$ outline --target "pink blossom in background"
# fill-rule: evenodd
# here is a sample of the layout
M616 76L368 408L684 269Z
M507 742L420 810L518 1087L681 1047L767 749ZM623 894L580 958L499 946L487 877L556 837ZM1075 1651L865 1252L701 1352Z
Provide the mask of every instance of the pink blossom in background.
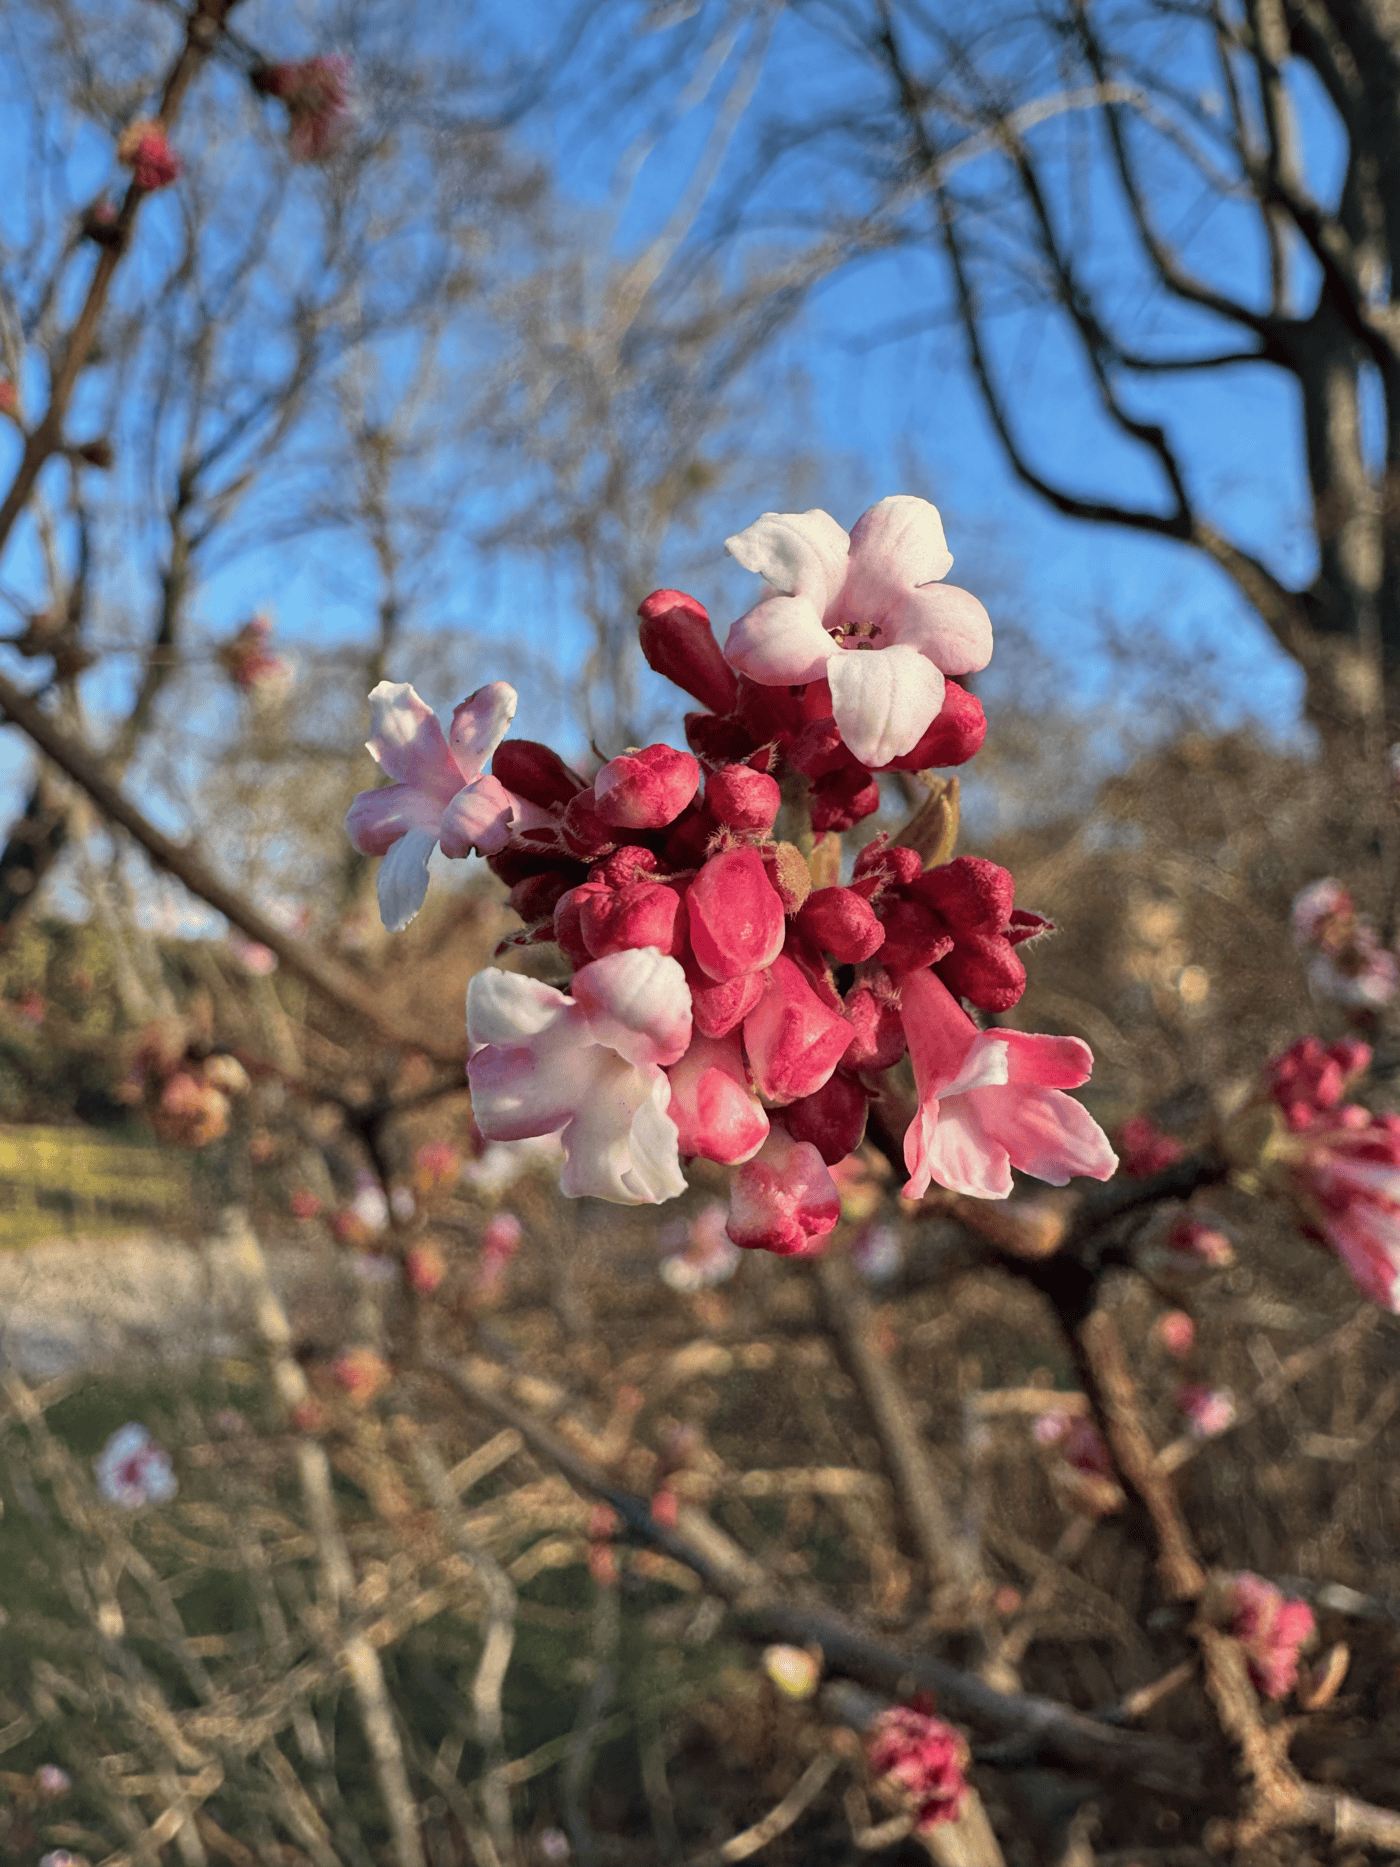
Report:
M956 1820L968 1787L965 1773L970 1760L967 1744L959 1732L945 1721L908 1704L887 1708L873 1720L866 1733L866 1759L872 1777L892 1786L913 1810L917 1830L924 1833L941 1823Z
M439 1247L431 1241L414 1244L405 1255L405 1273L410 1286L417 1295L426 1296L433 1294L441 1285L446 1274L446 1261Z
M354 120L353 62L347 54L322 54L304 60L287 61L259 68L252 79L256 89L285 103L289 117L288 143L294 159L303 162L321 162L338 149Z
M463 1162L460 1150L447 1140L434 1140L422 1144L417 1148L414 1158L414 1183L420 1194L427 1195L453 1187L461 1177Z
M40 1800L44 1802L58 1801L72 1789L72 1778L62 1767L49 1763L40 1766L34 1777L34 1789Z
M1032 1035L1004 1029L981 1033L938 978L924 970L908 974L901 987L902 1012L919 1098L918 1111L905 1136L904 1151L910 1178L903 1191L907 1198L922 1197L931 1182L974 1197L1005 1198L1011 1193L1013 1168L1058 1186L1077 1174L1104 1180L1114 1173L1118 1160L1097 1122L1065 1090L1086 1082L1093 1064L1088 1046L1073 1038Z
M176 1495L178 1485L169 1456L144 1426L132 1421L111 1434L94 1464L97 1489L105 1501L126 1509L137 1509L148 1503L165 1503Z
M903 1244L899 1230L891 1224L864 1224L850 1240L851 1258L858 1272L867 1282L878 1285L889 1281L897 1275L903 1265Z
M1228 1430L1236 1418L1236 1405L1232 1392L1226 1388L1215 1388L1203 1383L1184 1383L1177 1390L1174 1397L1175 1406L1187 1417L1192 1435L1199 1438L1212 1438Z
M1096 1424L1086 1416L1053 1408L1035 1417L1032 1427L1033 1436L1041 1446L1055 1446L1074 1469L1088 1476L1110 1478L1114 1477L1114 1466L1110 1452Z
M273 704L285 698L296 680L295 664L271 647L273 620L266 612L258 612L217 649L217 658L239 691L263 705Z
M337 1382L356 1404L366 1404L385 1388L392 1378L391 1371L380 1355L367 1345L357 1345L343 1352L332 1364L332 1374Z
M1185 1257L1193 1258L1206 1265L1217 1268L1234 1263L1235 1252L1230 1239L1218 1226L1203 1218L1184 1216L1174 1223L1167 1235L1166 1244L1168 1249Z
M574 973L571 996L525 976L488 968L472 977L467 994L468 1034L472 1049L468 1070L475 1119L484 1136L504 1141L558 1131L566 1154L561 1186L567 1195L589 1194L622 1203L657 1203L684 1191L675 1123L667 1113L671 1092L664 1068L682 1057L691 1039L690 993L679 962L648 946L594 960Z
M1188 1356L1194 1348L1196 1334L1195 1325L1191 1317L1183 1311L1173 1309L1158 1316L1153 1327L1154 1336L1167 1353L1178 1359Z
M377 883L382 920L391 931L402 931L421 909L428 885L428 861L436 847L451 857L466 857L474 848L485 854L503 849L515 830L548 824L548 814L510 792L483 768L505 735L516 708L516 691L507 683L493 681L455 708L449 737L410 685L384 681L370 695L373 729L366 748L394 782L357 795L346 818L347 833L361 854L382 857Z
M743 1255L727 1234L728 1209L720 1202L709 1202L691 1219L666 1228L662 1242L669 1248L658 1266L660 1278L670 1289L687 1294L725 1282L733 1275Z
M1304 959L1310 988L1318 998L1354 1007L1374 1009L1390 1001L1400 987L1400 970L1394 954L1382 946L1374 923L1357 911L1350 893L1334 878L1323 878L1301 891L1293 902L1291 920L1294 945Z
M183 171L183 160L169 145L164 128L156 120L140 119L133 122L123 133L117 144L117 160L132 171L133 179L139 187L149 192L155 192L173 183Z
M1315 1036L1306 1036L1266 1063L1263 1087L1282 1110L1290 1128L1298 1132L1309 1128L1338 1108L1351 1081L1368 1069L1372 1054L1370 1046L1358 1040L1342 1040L1325 1047Z
M937 508L920 499L900 495L882 500L860 519L850 535L820 509L798 514L767 513L725 546L744 568L761 574L774 591L732 627L723 653L731 666L761 685L784 686L826 680L830 687L832 715L845 745L863 766L880 766L912 750L940 712L945 696L944 676L984 668L992 652L992 629L984 607L966 592L941 582L952 565Z
M315 1219L323 1210L323 1202L315 1193L305 1188L299 1188L291 1194L288 1204L292 1216L302 1220Z
M1300 1649L1312 1638L1315 1625L1313 1612L1306 1602L1285 1598L1277 1587L1252 1572L1242 1572L1232 1577L1227 1598L1228 1629L1244 1648L1251 1678L1259 1692L1271 1700L1283 1699L1297 1682Z
M1116 1140L1122 1173L1131 1178L1148 1178L1175 1164L1185 1156L1186 1149L1183 1143L1161 1130L1150 1116L1139 1116L1122 1123Z

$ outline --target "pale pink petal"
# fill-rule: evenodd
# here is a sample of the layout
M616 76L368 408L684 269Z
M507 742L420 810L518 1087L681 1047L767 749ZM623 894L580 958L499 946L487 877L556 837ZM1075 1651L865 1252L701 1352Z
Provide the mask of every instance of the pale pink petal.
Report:
M444 806L463 784L436 716L409 684L383 681L370 693L372 732L366 748L391 778L424 792Z
M464 778L470 779L479 775L507 732L517 708L517 692L509 683L497 681L483 686L454 709L449 735L451 754Z
M1093 1062L1092 1051L1082 1039L1066 1036L1047 1036L1000 1029L996 1036L1008 1047L1009 1061L1008 1082L1059 1090L1079 1087L1090 1078Z
M377 876L377 894L383 925L391 932L402 931L412 920L421 908L428 887L428 862L437 844L437 834L435 828L410 830L400 837L384 855Z
M512 796L494 776L484 774L470 779L442 811L439 837L444 854L452 858L463 858L471 854L474 847L484 854L496 854L509 840L515 820Z
M474 1051L466 1070L472 1095L473 1115L482 1133L491 1141L516 1141L559 1131L594 1097L598 1082L618 1060L588 1040L586 1028L576 1012L563 1017L531 1041L508 1044L486 1044Z
M1358 1203L1328 1216L1327 1237L1364 1295L1391 1312L1400 1312L1400 1233L1393 1213Z
M561 1137L567 1159L560 1180L561 1189L567 1196L591 1196L622 1204L660 1203L687 1190L679 1162L676 1126L667 1113L670 1091L666 1076L660 1068L633 1068L620 1057L595 1048L593 1054L598 1060L586 1097L580 1098Z
M878 649L846 648L831 657L826 666L836 724L848 749L865 766L880 766L914 749L942 707L946 688L942 672L915 647L894 645Z
M740 673L763 685L800 684L824 677L830 661L838 652L838 645L823 625L821 610L806 595L776 596L763 600L732 626L724 648L725 660Z
M414 787L404 784L391 784L357 794L347 814L346 829L354 847L365 856L382 856L410 830L431 830L436 838L442 808Z
M725 1164L735 1164L751 1157L761 1147L769 1131L769 1122L750 1086L737 1031L719 1040L695 1034L684 1056L668 1072L671 1089L670 1114L679 1131L678 1146L683 1155L696 1155Z
M766 1249L781 1255L809 1255L840 1218L840 1192L815 1146L797 1142L779 1126L773 1128L756 1156L738 1169L731 1183L731 1201L727 1232L732 1242L744 1248Z
M880 618L886 641L916 648L949 676L983 669L990 660L993 646L992 626L986 610L977 598L957 586L933 585L904 593Z
M940 1099L944 1100L980 1089L1005 1086L1009 1079L1009 1056L1007 1046L1001 1033L979 1033L965 1057L956 1077L938 1091Z
M725 549L746 569L758 573L780 593L808 596L820 614L836 601L846 576L850 541L845 531L826 512L815 509L799 514L763 513L755 523L725 541Z
M859 519L850 534L850 554L841 601L842 621L879 620L895 602L914 587L941 581L954 564L938 510L930 503L914 496L898 495L882 499Z
M651 946L612 953L579 969L572 979L573 996L586 1020L591 1037L637 1066L668 1065L680 1059L690 1041L692 1024L690 992L680 963Z
M1005 1148L1015 1169L1057 1186L1078 1175L1105 1181L1117 1170L1118 1160L1104 1132L1080 1103L1060 1090L1014 1086L1004 1089L975 1091L964 1099L972 1105L981 1131L989 1140Z
M573 1000L546 983L520 974L508 973L499 968L487 967L475 974L469 982L466 998L466 1017L468 1037L472 1047L488 1044L517 1044L528 1042L554 1026L573 1008Z
M906 1198L921 1197L931 1180L948 1189L974 1197L1005 1199L1013 1188L1007 1150L987 1134L978 1118L973 1096L940 1101L933 1112L922 1110L905 1135L905 1160L911 1176L903 1191Z

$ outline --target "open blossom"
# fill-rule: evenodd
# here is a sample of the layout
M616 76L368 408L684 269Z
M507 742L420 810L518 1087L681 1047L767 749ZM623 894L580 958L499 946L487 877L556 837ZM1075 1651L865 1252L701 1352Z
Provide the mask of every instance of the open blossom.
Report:
M910 1178L904 1189L905 1197L920 1198L932 1182L974 1197L1005 1198L1011 1193L1011 1168L1060 1186L1077 1174L1103 1180L1114 1173L1118 1160L1098 1123L1066 1091L1087 1081L1093 1063L1088 1047L1076 1038L1033 1035L1005 1029L981 1032L940 981L925 970L909 974L902 983L903 1016L919 1098L918 1110L906 1133L904 1151Z
M125 1509L136 1509L148 1503L167 1502L175 1496L178 1487L169 1456L143 1425L131 1421L110 1435L94 1466L98 1491L104 1500Z
M1272 1700L1282 1699L1291 1691L1297 1680L1300 1650L1313 1635L1315 1623L1312 1610L1306 1602L1285 1598L1278 1588L1252 1572L1242 1572L1231 1578L1226 1603L1229 1631L1242 1644L1255 1689Z
M260 67L253 75L254 88L285 103L289 118L289 146L295 161L318 162L335 152L354 119L353 64L346 54L321 54L304 60L287 61Z
M1400 1115L1391 1112L1373 1113L1359 1104L1341 1101L1350 1079L1370 1065L1370 1047L1350 1041L1325 1048L1310 1036L1267 1064L1264 1082L1282 1109L1288 1132L1275 1137L1268 1150L1272 1172L1294 1204L1303 1230L1335 1250L1365 1295L1391 1312L1400 1313Z
M965 1774L971 1756L962 1735L946 1721L910 1705L898 1705L881 1712L868 1728L865 1754L872 1777L889 1784L912 1809L918 1830L923 1833L944 1822L956 1820L968 1787Z
M1291 921L1294 944L1305 962L1309 984L1316 997L1363 1009L1374 1009L1388 1002L1400 987L1400 968L1393 953L1383 947L1372 921L1357 911L1350 893L1333 878L1323 878L1301 891L1292 905Z
M762 686L787 686L824 680L830 685L831 709L842 740L861 765L880 766L912 750L938 715L945 696L945 676L982 669L990 658L993 637L985 609L971 594L941 582L953 564L937 509L919 498L899 496L883 499L859 520L850 535L820 509L798 514L768 513L726 542L726 549L747 569L761 574L774 590L733 626L723 651L730 665Z
M684 1055L692 1034L690 995L680 963L650 946L614 953L580 968L574 975L572 996L528 977L488 968L473 977L467 994L467 1024L472 1053L468 1068L475 1120L486 1137L508 1141L559 1131L566 1155L560 1186L570 1196L589 1194L622 1203L657 1203L683 1191L676 1124L667 1113L672 1092L664 1069Z
M474 848L486 855L504 848L514 830L545 825L549 818L484 771L485 764L500 743L516 710L516 691L507 683L493 681L455 708L449 736L410 685L384 681L369 695L374 727L366 748L395 783L356 796L345 823L353 845L363 854L383 857L378 876L378 896L384 926L399 932L416 916L426 895L429 857L437 846L449 857L466 857Z
M174 182L183 171L182 158L170 147L163 126L153 119L138 119L128 126L118 141L117 159L132 171L134 181L142 188L150 192L158 191Z

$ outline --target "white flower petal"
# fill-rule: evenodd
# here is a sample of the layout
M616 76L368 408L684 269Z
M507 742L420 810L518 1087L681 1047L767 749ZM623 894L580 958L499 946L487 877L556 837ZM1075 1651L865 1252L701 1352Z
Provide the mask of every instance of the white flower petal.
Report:
M912 647L896 645L877 649L846 649L830 659L825 670L831 687L834 719L846 745L860 762L870 767L881 766L913 749L942 707L945 691L944 677L937 667Z
M691 1041L691 995L681 963L649 946L616 952L578 969L572 981L574 995L593 1039L637 1066L667 1065L678 1061Z
M428 888L428 861L437 843L437 830L416 829L406 832L389 850L380 863L377 880L378 901L384 926L392 932L402 931L414 918L422 906Z
M937 584L906 592L885 613L882 622L886 640L918 649L945 674L956 675L982 669L991 658L993 643L991 621L981 601L957 586Z
M363 855L383 857L400 837L412 830L430 830L437 837L441 808L435 801L410 785L395 783L357 794L346 817L346 829L353 846Z
M915 496L897 495L881 500L860 518L851 531L849 563L841 607L863 608L867 619L877 619L875 614L912 587L940 581L951 568L954 560L947 546L940 514L934 505ZM850 620L860 620L853 610Z
M463 776L470 779L481 773L486 763L503 739L516 712L518 701L516 691L509 683L497 681L484 685L454 710L449 736L452 755Z
M923 1148L923 1168L934 1182L952 1191L979 1198L1005 1199L1012 1190L1010 1162L1004 1147L984 1131L973 1105L962 1097L953 1105L945 1098L940 1100L938 1117L932 1133L926 1135Z
M850 541L845 531L826 512L815 509L799 514L765 513L747 529L726 539L725 548L744 568L757 573L781 593L807 595L821 613L836 600L845 578Z
M366 748L391 778L424 792L443 805L463 784L436 716L408 683L379 682L370 695L372 730Z
M468 1036L473 1048L485 1044L517 1045L530 1042L559 1021L573 1006L573 1000L542 981L488 966L472 976L466 995L466 1016Z
M559 1182L567 1196L591 1196L622 1204L659 1203L684 1191L686 1183L680 1169L676 1126L665 1112L669 1101L669 1084L663 1072L654 1066L636 1068L617 1056L598 1049L599 1064L586 1097L580 1098L574 1116L561 1135L567 1160Z
M839 652L837 644L824 628L819 608L804 595L769 597L734 623L722 651L730 666L762 685L796 684L825 677L831 659Z

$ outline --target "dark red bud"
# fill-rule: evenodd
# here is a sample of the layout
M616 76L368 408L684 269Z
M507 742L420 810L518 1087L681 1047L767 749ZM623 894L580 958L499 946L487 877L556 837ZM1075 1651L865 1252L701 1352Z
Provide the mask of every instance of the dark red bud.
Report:
M871 957L885 941L885 929L867 900L849 888L832 886L814 891L800 910L798 922L800 928L817 946L840 963L857 963Z
M640 605L640 643L645 659L654 670L720 716L733 712L736 699L736 679L715 641L707 611L697 599L677 590L658 590Z
M783 1123L793 1138L814 1145L828 1166L845 1158L859 1146L865 1131L868 1101L859 1083L843 1070L838 1070L825 1085L813 1094L790 1103L783 1109Z
M741 764L729 764L712 773L706 785L706 801L715 819L733 830L762 835L771 830L781 803L780 787L772 777Z
M567 805L576 794L585 788L584 781L568 768L552 749L540 743L526 740L507 739L497 748L492 761L492 773L505 788L543 809Z
M986 735L986 720L980 701L955 681L948 680L942 708L916 746L881 769L892 770L919 770L960 765L980 751Z

